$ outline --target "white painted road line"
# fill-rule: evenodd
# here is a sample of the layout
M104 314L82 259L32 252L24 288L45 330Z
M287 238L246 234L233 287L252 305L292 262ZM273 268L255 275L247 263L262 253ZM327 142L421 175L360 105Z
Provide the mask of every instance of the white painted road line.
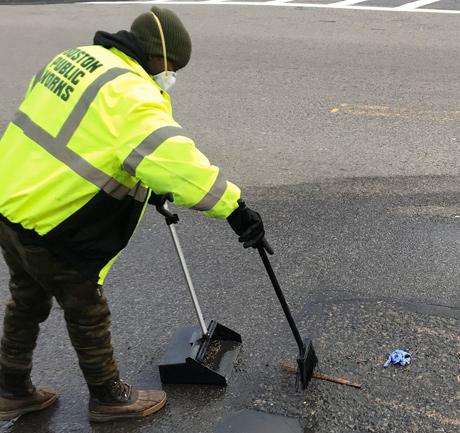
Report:
M346 6L350 6L367 1L368 0L344 0L342 1L336 2L328 4L327 6L332 7L336 7L340 8Z
M437 3L441 0L419 0L411 2L410 2L395 8L395 9L399 10L403 10L407 11L416 9L417 8L425 6L429 4L436 3Z
M279 5L287 3L294 1L295 0L270 0L264 3L271 4L281 4Z
M176 5L203 5L207 6L211 5L232 6L250 6L283 7L309 8L345 10L368 11L374 11L408 13L421 13L444 14L460 14L460 10L446 10L440 9L416 8L406 9L399 7L391 7L363 6L357 3L353 5L343 6L334 6L334 3L325 4L309 3L299 3L295 1L290 2L270 1L241 1L203 0L195 1L159 0L136 0L132 1L86 1L80 2L80 4L97 5L111 4L116 5L151 4L162 4L166 3Z

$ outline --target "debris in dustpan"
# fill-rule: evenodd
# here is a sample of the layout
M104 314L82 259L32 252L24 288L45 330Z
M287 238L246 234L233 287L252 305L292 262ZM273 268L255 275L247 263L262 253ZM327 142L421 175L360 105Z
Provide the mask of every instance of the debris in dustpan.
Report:
M177 330L159 364L161 382L172 384L202 384L226 386L230 375L233 369L233 364L237 357L241 346L241 335L212 320L207 327L209 331L209 341L203 338L199 326L187 326ZM211 354L209 348L211 346Z
M319 380L329 381L330 382L339 384L353 387L361 390L362 385L357 383L352 382L346 379L323 374L319 372L314 372L312 377ZM281 368L290 373L297 373L297 368L287 363L280 363Z
M241 342L230 340L212 340L209 345L207 351L203 360L203 364L208 368L215 370L219 370L224 363L225 359L231 355L232 355L234 360L235 360L234 352L238 354Z
M410 364L411 362L411 354L402 350L399 349L394 351L388 356L388 358L382 367L386 368L391 364L405 366Z
M215 340L211 341L208 347L207 352L203 360L204 365L209 365L213 364L213 362L216 356L219 352L222 346L222 344L220 340Z

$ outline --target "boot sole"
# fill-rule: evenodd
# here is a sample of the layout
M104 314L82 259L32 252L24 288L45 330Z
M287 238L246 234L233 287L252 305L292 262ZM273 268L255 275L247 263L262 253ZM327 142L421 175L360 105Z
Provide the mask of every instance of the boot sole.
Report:
M7 411L0 411L0 421L6 421L11 420L19 417L28 413L34 412L46 409L52 405L57 401L58 397L57 394L49 399L42 403L25 407L19 409Z
M166 403L167 398L165 398L159 402L155 405L144 410L144 411L128 413L118 414L102 414L93 412L89 412L89 417L91 422L97 422L97 423L113 421L125 419L130 419L143 418L159 411Z

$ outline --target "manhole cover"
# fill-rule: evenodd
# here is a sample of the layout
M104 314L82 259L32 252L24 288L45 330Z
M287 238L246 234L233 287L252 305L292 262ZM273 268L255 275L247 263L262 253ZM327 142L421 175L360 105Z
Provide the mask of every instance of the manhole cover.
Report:
M218 424L214 433L303 433L298 420L281 416L267 414L262 412L251 410L245 410L236 414L226 417L223 421Z

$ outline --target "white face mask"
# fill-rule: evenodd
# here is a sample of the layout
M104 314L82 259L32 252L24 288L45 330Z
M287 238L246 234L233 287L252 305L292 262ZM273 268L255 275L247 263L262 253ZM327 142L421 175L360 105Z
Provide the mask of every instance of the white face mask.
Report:
M176 80L176 73L172 71L164 71L160 73L155 75L152 75L152 79L164 90L168 92L173 86L175 84Z

